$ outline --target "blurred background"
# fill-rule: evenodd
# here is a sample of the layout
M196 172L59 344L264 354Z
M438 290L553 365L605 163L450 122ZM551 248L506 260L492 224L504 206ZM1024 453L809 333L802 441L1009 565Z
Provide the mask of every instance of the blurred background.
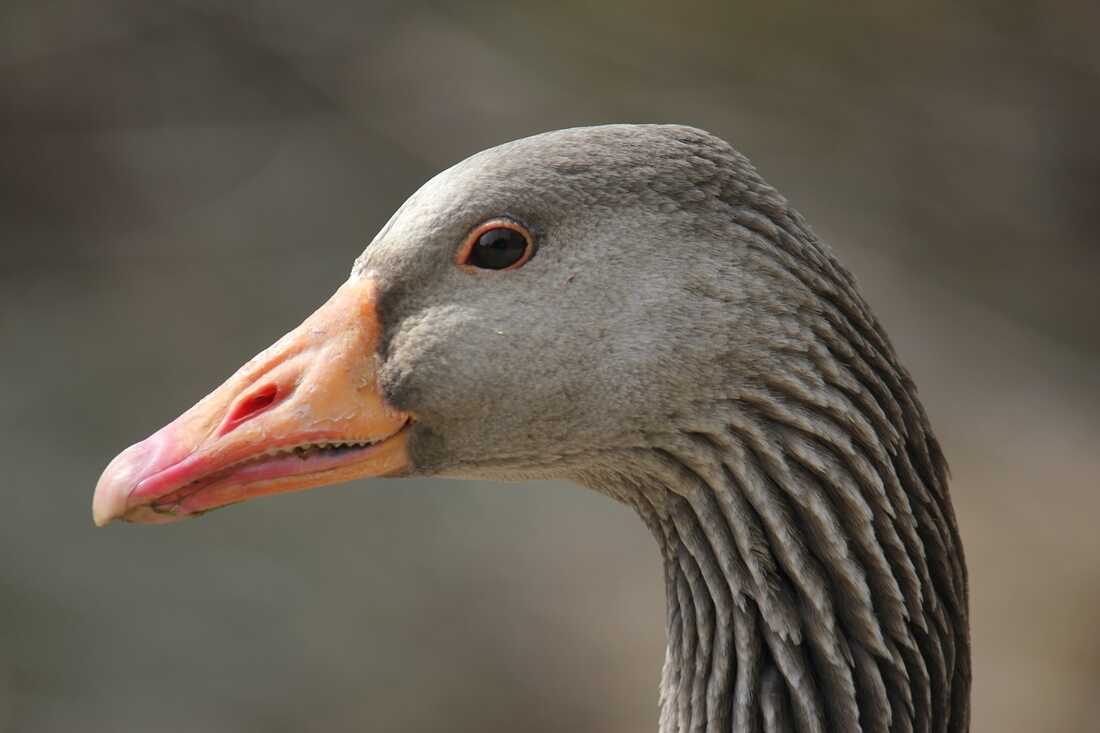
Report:
M650 2L270 2L5 0L0 8L0 532L0 731L655 731L656 692L663 651L663 587L655 544L629 510L573 486L416 482L361 483L251 504L176 526L92 528L89 506L94 481L113 454L171 419L325 300L390 213L431 174L484 147L551 128L615 121L678 121L704 127L736 144L790 198L853 271L915 377L953 468L953 493L972 573L975 731L1095 731L1100 680L1100 369L1100 51L1100 4L989 0L967 3L861 0L836 8L806 0Z

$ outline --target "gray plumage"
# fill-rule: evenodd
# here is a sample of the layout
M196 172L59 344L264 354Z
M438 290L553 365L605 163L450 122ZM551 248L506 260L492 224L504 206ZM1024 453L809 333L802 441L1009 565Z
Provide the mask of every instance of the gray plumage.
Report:
M664 563L668 603L668 650L660 685L660 731L966 731L970 680L966 569L948 492L946 464L910 378L849 274L784 199L728 143L689 127L619 125L552 132L484 151L437 176L406 202L356 262L355 273L372 272L381 285L380 387L391 404L418 416L408 445L416 473L497 479L566 478L633 506L658 540ZM537 255L519 271L471 273L453 267L453 254L467 231L482 221L503 214L524 223L537 235Z

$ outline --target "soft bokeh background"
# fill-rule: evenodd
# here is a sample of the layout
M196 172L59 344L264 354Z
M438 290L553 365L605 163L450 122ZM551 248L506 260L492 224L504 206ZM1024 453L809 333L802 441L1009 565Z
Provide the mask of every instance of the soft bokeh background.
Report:
M3 0L0 23L0 731L654 731L657 679L663 652L663 596L656 547L630 511L573 486L413 482L365 483L256 503L167 528L91 527L89 502L94 481L111 455L173 417L324 300L393 209L429 175L483 147L546 129L611 121L676 121L705 127L735 143L789 196L852 269L913 373L954 468L953 492L972 572L975 731L1086 731L1100 718L1100 479L1100 52L1100 5L1014 1L813 3L804 1L558 2L267 2Z

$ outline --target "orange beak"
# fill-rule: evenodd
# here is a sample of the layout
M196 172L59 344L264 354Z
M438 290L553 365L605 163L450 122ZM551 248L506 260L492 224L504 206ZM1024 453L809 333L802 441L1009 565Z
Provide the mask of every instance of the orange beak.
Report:
M303 324L246 364L225 383L169 425L122 452L108 465L97 485L93 501L94 522L101 526L116 518L152 523L169 521L256 497L322 486L361 477L399 475L408 468L406 437L410 416L387 407L377 385L377 349L380 326L376 310L376 284L370 277L349 280Z

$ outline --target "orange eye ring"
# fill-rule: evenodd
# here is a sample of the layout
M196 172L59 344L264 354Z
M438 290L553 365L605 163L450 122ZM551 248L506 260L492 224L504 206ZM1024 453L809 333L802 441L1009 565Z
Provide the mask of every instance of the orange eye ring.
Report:
M483 222L469 232L456 254L455 261L460 268L469 271L488 270L492 271L513 270L523 266L534 254L534 235L527 227L509 218L498 217Z

